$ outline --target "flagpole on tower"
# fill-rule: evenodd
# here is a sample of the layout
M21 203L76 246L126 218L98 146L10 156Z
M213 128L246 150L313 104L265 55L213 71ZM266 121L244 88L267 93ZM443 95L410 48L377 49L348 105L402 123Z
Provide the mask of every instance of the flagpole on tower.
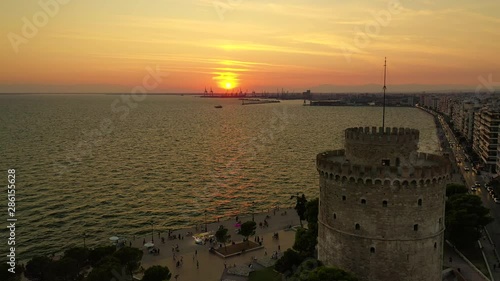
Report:
M382 127L384 133L385 131L385 106L386 102L385 98L386 92L386 59L385 57L384 64L384 77L383 94L383 114Z

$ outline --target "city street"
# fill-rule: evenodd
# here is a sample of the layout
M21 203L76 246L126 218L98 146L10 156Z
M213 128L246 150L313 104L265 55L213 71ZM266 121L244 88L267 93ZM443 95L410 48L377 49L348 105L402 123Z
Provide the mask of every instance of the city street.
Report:
M498 245L500 245L500 204L496 203L490 195L484 185L490 181L490 175L485 175L484 173L478 176L475 171L473 171L472 163L469 162L463 149L460 145L448 124L444 121L442 117L438 115L438 119L446 137L448 148L443 152L448 152L453 166L457 169L459 173L462 177L462 181L455 179L454 182L463 182L471 194L475 194L481 198L484 206L490 209L490 214L495 220L486 227L488 236L481 240L484 249L483 250L487 258L489 266L493 275L493 280L500 280L500 273L498 267L500 266L498 256ZM469 189L477 183L479 183L481 187L473 191ZM494 189L495 194L499 194L499 190Z

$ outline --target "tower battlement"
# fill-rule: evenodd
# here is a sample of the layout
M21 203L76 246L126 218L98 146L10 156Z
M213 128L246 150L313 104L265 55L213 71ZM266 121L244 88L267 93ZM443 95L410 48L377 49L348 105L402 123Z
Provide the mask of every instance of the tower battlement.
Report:
M419 138L419 131L415 129L405 128L396 128L398 127L389 128L375 127L356 127L354 128L349 128L345 130L345 139L346 143L351 142L362 142L368 144L378 143L383 144L399 144L409 142L418 142Z
M369 182L387 185L391 185L395 183L399 183L403 185L410 184L421 186L431 183L436 183L448 178L451 171L451 167L445 158L436 155L424 153L415 153L412 162L412 166L402 166L398 167L394 166L368 165L350 163L345 156L345 150L334 150L321 153L317 155L317 169L321 176L339 182L359 182L364 183Z
M356 164L365 164L374 165L379 164L384 160L388 160L390 166L396 164L409 165L411 155L417 153L419 137L419 131L415 129L405 128L388 128L364 127L358 127L354 128L349 128L345 130L345 154L347 159Z

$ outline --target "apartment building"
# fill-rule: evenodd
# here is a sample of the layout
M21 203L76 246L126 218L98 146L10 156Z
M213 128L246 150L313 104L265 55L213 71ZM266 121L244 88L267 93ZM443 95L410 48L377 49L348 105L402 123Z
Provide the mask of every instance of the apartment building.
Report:
M473 141L473 150L479 155L483 169L489 172L497 172L498 135L500 122L500 109L487 106L485 106L474 115Z

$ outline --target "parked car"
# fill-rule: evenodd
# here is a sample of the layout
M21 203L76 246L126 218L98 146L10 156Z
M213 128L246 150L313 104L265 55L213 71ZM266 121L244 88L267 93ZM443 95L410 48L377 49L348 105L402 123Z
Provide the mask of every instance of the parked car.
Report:
M472 186L470 187L471 191L475 192L476 190L477 192L477 187L476 186Z
M470 171L470 168L469 167L465 167L464 170L466 171Z
M498 198L493 198L494 202L498 204L500 204L500 199Z

